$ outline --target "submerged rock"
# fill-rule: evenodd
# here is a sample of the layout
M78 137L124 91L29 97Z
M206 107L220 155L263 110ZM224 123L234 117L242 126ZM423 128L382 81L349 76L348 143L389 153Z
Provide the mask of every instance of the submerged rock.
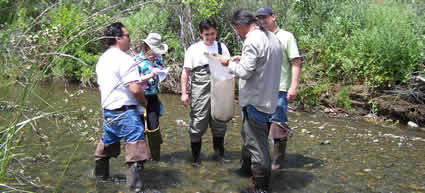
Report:
M323 130L328 124L329 123L325 123L319 127L317 127L321 130Z
M183 120L176 120L176 124L180 126L186 126L187 125L185 121Z
M418 126L415 122L409 121L408 124L409 127L417 128Z
M322 145L329 145L330 143L330 141L328 140L326 140L319 143Z

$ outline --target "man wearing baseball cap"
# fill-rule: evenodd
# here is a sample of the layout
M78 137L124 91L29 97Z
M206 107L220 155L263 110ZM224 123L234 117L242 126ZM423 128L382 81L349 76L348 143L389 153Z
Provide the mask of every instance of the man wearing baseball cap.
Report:
M292 130L288 127L287 108L287 104L296 98L297 90L299 83L299 74L301 70L301 57L299 53L295 37L289 32L279 28L276 24L276 19L272 8L265 6L258 9L256 13L256 17L265 24L268 30L274 33L278 38L282 44L283 52L283 58L281 76L279 90L279 95L277 107L271 118L270 122L271 122L269 134L269 138L273 140L272 167L272 171L275 171L281 168L281 164L284 159L288 136L292 136Z

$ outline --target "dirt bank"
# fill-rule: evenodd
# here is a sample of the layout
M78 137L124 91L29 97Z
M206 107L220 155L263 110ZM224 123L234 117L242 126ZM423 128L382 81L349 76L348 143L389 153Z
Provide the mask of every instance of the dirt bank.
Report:
M411 120L423 128L425 125L425 82L413 76L410 81L403 85L399 85L389 90L384 90L377 92L372 96L363 85L345 86L349 87L347 95L349 100L350 108L343 107L338 101L341 100L339 94L343 87L337 84L327 92L320 97L321 105L315 108L307 110L300 107L296 107L294 108L310 111L315 111L319 110L323 112L327 113L331 116L336 117L359 118L371 114L388 118L406 125ZM181 94L180 84L181 64L174 64L170 66L170 73L166 80L161 85L161 92L168 93Z
M424 94L425 86L416 83L414 84L399 85L390 90L379 91L373 98L368 94L365 87L361 86L351 86L348 90L348 96L351 105L351 109L344 108L337 102L339 97L337 93L341 88L337 87L332 89L334 92L326 93L326 96L322 96L321 99L322 104L319 109L326 113L327 113L331 116L340 117L353 117L353 118L370 114L376 115L397 121L403 124L407 124L410 120L423 128L425 125L425 105Z

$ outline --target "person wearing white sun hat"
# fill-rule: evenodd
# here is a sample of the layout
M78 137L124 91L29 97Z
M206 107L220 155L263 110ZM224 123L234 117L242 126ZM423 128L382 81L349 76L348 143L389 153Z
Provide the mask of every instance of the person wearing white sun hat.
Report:
M145 95L148 103L143 115L145 119L146 128L148 128L144 130L148 137L148 142L152 159L155 161L160 161L160 147L162 143L162 137L160 131L159 122L159 118L162 113L162 104L160 101L158 96L160 79L157 73L165 68L161 55L165 54L167 52L168 48L167 44L162 43L161 35L157 33L149 33L147 37L143 39L142 50L138 56L136 56L136 61L138 64Z
M156 33L149 33L147 37L144 39L143 40L144 44L145 42L153 52L155 55L160 56L166 53L168 49L168 45L164 43L161 42L162 39L160 34Z

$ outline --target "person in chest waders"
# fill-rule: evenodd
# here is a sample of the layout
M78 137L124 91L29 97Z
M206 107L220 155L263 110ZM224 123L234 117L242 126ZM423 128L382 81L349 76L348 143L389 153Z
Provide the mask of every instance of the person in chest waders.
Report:
M165 68L161 55L165 54L167 52L168 46L161 42L161 38L160 34L156 33L149 33L146 39L143 39L142 50L136 58L139 67L139 71L141 76L142 86L144 89L144 93L148 103L147 107L146 107L142 116L144 117L147 129L144 130L148 138L148 142L151 156L154 161L160 161L160 147L162 143L162 137L160 132L159 119L162 113L162 104L158 98L159 86L160 79L156 72Z
M192 165L194 167L200 167L201 161L200 156L202 141L202 136L210 125L213 138L213 146L214 152L213 159L221 161L227 161L224 158L224 139L227 127L225 122L214 120L211 115L211 78L208 58L205 54L205 52L218 54L226 56L231 56L226 46L222 43L216 40L216 24L214 20L210 19L203 19L199 25L199 29L202 40L190 46L185 53L184 64L181 79L181 101L185 106L190 103L191 110L190 115L190 120L189 133L193 160ZM189 77L191 82L190 92L187 92Z
M243 174L252 174L253 186L241 190L241 193L268 193L271 174L271 161L268 141L267 137L269 132L270 118L276 108L282 60L282 47L277 37L267 30L259 20L247 10L238 10L233 14L231 24L234 29L243 40L242 56L221 57L220 61L223 66L227 66L234 75L239 78L239 103L242 109L243 117L241 132L242 141L241 160L241 167L238 173Z

